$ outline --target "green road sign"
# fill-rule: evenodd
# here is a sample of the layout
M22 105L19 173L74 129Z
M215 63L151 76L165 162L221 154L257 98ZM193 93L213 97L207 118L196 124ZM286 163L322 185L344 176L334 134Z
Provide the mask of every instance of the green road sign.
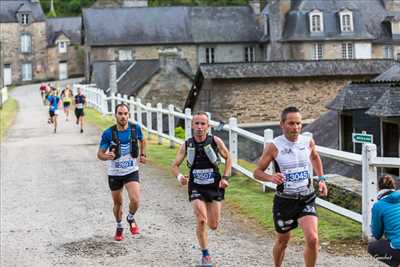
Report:
M369 134L359 133L352 133L352 141L355 143L373 143L373 135Z

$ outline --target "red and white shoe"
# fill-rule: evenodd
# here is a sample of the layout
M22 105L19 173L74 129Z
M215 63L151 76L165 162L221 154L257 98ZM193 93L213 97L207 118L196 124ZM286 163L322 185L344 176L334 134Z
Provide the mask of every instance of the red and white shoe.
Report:
M117 228L116 231L114 238L114 240L118 241L122 241L124 239L123 232L123 228Z

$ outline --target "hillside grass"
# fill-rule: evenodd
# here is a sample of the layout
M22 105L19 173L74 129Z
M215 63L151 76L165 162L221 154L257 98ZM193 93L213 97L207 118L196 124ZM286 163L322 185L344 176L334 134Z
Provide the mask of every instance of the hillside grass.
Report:
M12 98L8 98L8 99L3 105L0 110L0 140L4 137L7 131L11 126L15 120L18 109L18 105L16 100Z

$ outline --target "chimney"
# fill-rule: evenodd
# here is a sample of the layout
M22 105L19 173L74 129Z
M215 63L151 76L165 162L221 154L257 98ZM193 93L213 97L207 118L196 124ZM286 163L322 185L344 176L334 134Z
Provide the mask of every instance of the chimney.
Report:
M111 61L109 67L110 68L109 75L109 83L110 93L117 93L117 70L116 63L115 61Z
M386 10L393 12L397 12L400 11L400 0L384 0L384 5Z
M166 49L160 49L159 51L159 55L160 65L162 69L168 73L172 72L176 67L178 63L178 62L181 58L180 53L177 48L170 48Z
M148 7L148 0L123 0L122 6L125 7Z
M284 29L285 22L286 16L290 10L291 6L292 0L270 0L267 5L268 21L269 19L268 28L269 32L270 42L267 52L267 60L287 60L288 54L288 47L280 42Z
M249 4L252 9L254 14L256 15L260 15L261 11L260 2L260 0L250 0L249 3Z

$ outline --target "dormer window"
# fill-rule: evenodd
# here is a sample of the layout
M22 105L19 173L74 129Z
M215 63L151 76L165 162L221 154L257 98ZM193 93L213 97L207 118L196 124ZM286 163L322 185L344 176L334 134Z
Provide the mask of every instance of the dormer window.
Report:
M67 51L67 43L64 41L60 41L58 44L58 49L59 53L66 53Z
M353 32L354 27L353 26L353 16L351 11L346 9L342 11L341 11L339 15L340 16L340 20L341 32Z
M25 14L21 14L21 24L24 25L28 25L29 23L29 14L23 13Z
M314 9L309 13L310 31L312 33L318 32L322 32L324 31L323 22L323 14L320 10L316 9Z

